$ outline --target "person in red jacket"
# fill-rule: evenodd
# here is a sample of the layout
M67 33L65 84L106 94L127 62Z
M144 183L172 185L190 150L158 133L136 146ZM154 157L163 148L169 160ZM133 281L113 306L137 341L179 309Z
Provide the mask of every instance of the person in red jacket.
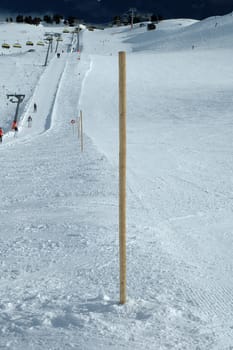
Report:
M16 137L17 135L18 130L17 121L14 120L12 123L12 127L11 125L12 130L16 131L15 132L14 136Z
M12 122L12 127L11 127L14 131L18 131L18 129L17 122L15 121Z
M2 143L2 141L4 133L2 128L0 126L0 143Z

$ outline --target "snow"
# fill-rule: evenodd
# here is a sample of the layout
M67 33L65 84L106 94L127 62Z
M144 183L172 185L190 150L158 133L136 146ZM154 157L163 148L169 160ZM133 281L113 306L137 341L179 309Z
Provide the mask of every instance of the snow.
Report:
M233 83L232 62L232 44L233 16L229 15L198 21L183 19L162 21L155 31L147 32L146 27L122 27L91 31L83 29L80 34L81 54L77 53L77 35L62 33L63 28L58 26L49 27L10 23L0 23L0 38L11 45L18 40L23 48L0 49L1 98L0 111L0 123L5 132L0 149L1 166L0 239L0 348L13 350L64 349L146 349L229 350L233 348L233 265L232 261L233 241L233 217L232 94ZM118 51L127 51L127 303L119 306L118 189ZM37 47L36 42L43 39L46 32L61 32L63 40L59 45L60 59L55 55L55 44L49 56L48 66L44 65L48 45ZM16 106L6 94L26 94L19 110L19 131L16 136L10 129ZM84 149L82 153L76 128L81 109L83 115ZM34 41L33 52L25 44L27 39ZM32 115L32 127L28 128L27 117ZM37 112L33 111L33 103L37 103Z

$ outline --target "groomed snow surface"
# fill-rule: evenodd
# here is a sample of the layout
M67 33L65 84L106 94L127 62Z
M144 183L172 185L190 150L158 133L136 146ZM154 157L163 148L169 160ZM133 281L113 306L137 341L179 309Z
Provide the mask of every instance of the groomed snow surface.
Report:
M77 52L77 34L63 33L63 27L48 27L9 23L0 23L0 39L11 45L10 49L0 48L0 124L5 133L0 149L1 168L0 237L0 348L14 350L61 350L65 349L92 350L233 350L233 91L232 46L233 16L229 15L199 21L180 19L160 22L155 31L147 31L145 27L122 27L91 31L83 29L80 34L81 54ZM126 51L127 55L127 303L119 306L118 189L118 51ZM48 46L38 46L35 42L43 40L46 32L62 33L63 40L58 47L61 57L57 58L54 44L48 60L48 66L44 66ZM26 95L19 109L19 130L17 136L10 130L16 107L5 95L14 93ZM81 109L83 114L84 148L82 153L78 136L77 120ZM33 52L25 44L28 39L34 41ZM23 45L21 49L11 47L17 41ZM28 128L27 117L32 115L32 126ZM33 103L37 103L37 112L33 111Z

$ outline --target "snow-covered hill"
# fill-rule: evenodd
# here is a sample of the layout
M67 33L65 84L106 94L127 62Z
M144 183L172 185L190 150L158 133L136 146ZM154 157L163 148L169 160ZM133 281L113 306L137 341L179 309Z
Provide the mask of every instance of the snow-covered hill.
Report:
M13 350L50 349L91 349L230 350L233 346L233 284L232 269L233 232L232 197L233 193L232 118L233 102L232 97L233 81L231 36L233 24L233 17L229 15L199 21L180 19L160 22L155 31L147 31L146 26L124 27L90 31L83 29L80 34L81 55L77 51L77 34L63 32L63 28L0 23L1 44L5 41L11 45L16 41L22 43L22 48L0 49L0 126L6 131L0 149L1 166L0 238L0 347ZM118 51L127 51L127 304L119 306L118 227ZM59 44L60 59L56 56L54 43L46 68L44 64L48 46L35 45L49 32L60 33L63 39ZM10 128L14 115L16 104L10 102L6 94L26 94L19 110L19 131L16 137ZM81 109L83 114L84 136L84 151L81 152L77 129L77 120ZM27 40L33 41L33 51L25 44ZM32 127L28 128L27 117L32 115ZM37 103L37 112L33 111L33 103Z

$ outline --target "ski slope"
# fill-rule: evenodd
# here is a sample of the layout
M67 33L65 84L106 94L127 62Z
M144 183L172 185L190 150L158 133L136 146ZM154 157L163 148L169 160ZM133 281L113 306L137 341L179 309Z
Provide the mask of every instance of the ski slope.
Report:
M71 33L62 35L63 41L58 48L62 55L58 59L53 48L47 67L43 66L47 46L37 47L30 53L25 45L20 52L12 48L7 52L2 49L0 59L1 85L0 124L6 133L0 147L1 167L0 238L0 347L13 350L46 349L91 349L230 350L233 346L233 279L232 275L233 227L232 205L233 179L232 132L233 86L231 33L233 28L233 16L229 15L199 21L180 19L160 22L155 31L147 32L145 27L124 27L93 31L82 30L80 37L82 50L80 56L75 50L77 37ZM124 50L127 54L127 304L119 306L118 224L118 52ZM43 40L45 32L63 32L63 27L40 27L0 23L0 37L8 42L32 40ZM19 120L19 131L16 138L10 128L16 105L7 101L6 94L25 93L25 98L20 107ZM84 151L81 153L76 122L74 128L69 121L78 119L81 109L83 113L84 127ZM32 115L32 127L28 129L27 118ZM35 101L38 108L33 112Z

